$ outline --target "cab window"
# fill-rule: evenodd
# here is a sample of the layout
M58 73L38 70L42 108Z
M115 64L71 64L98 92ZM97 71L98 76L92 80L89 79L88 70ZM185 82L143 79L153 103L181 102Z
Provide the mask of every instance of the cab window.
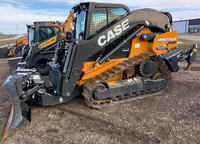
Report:
M55 26L50 26L52 27L39 27L38 36L38 42L42 42L56 35L61 32L59 28Z
M86 11L82 11L76 15L76 28L75 35L75 39L84 39L85 28L86 18Z
M120 20L126 15L127 11L123 8L108 8L108 22L109 28L111 26Z
M99 33L107 28L107 8L99 8L95 7L92 12L91 18L90 33L90 37L94 37L95 36Z
M88 38L92 38L111 26L120 20L126 15L127 12L128 11L123 8L103 8L95 7L92 11L91 19L90 30L90 37Z

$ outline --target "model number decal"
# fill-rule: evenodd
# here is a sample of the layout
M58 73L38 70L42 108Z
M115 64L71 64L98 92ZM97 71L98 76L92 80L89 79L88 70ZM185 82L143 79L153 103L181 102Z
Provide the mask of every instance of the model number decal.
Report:
M115 26L113 30L109 30L107 33L107 35L101 35L98 39L98 44L99 46L103 46L107 43L112 39L121 34L123 30L124 31L127 30L129 27L129 23L127 18L126 20L124 20L121 24L120 26L120 24Z
M170 38L158 38L157 42L158 40L158 42L169 41L176 41L178 39L176 37L172 37Z
M39 49L41 49L47 46L56 42L57 36L54 37L43 43L38 46Z

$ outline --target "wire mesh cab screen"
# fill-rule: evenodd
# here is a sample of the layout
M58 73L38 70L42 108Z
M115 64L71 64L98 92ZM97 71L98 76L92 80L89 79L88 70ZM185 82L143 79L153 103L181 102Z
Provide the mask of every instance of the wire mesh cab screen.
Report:
M97 35L111 26L123 18L127 12L127 10L123 8L105 8L95 7L92 11L91 20L90 31L90 35L89 39L90 39Z

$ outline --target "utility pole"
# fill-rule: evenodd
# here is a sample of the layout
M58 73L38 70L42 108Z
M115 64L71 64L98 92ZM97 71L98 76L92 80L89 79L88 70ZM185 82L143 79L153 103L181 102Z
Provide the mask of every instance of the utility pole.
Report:
M18 25L16 23L17 35L18 33Z

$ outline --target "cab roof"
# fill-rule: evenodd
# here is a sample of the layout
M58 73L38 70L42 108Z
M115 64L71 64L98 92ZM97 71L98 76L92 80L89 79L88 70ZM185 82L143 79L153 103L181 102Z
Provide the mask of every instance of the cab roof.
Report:
M103 3L89 2L85 2L78 4L71 9L74 9L74 12L81 11L89 8L87 7L90 7L90 9L94 9L91 7L101 7L116 8L123 8L127 10L127 12L130 12L130 9L126 6L121 4L107 3Z

